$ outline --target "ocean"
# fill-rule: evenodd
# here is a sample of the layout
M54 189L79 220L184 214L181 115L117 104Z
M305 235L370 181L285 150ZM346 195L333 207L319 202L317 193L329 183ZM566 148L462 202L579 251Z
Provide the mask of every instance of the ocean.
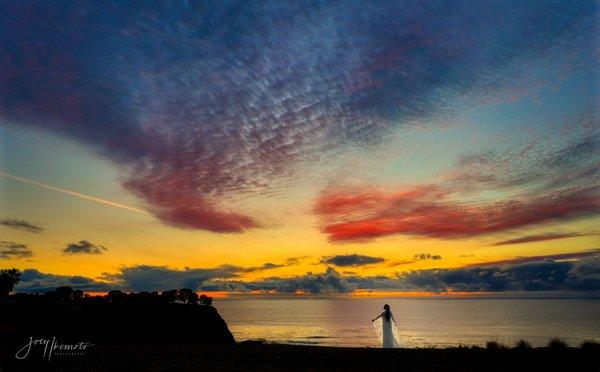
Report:
M270 342L327 346L364 347L378 347L378 341L370 320L381 313L383 304L389 303L397 323L403 347L443 347L463 345L482 345L491 340L511 344L522 337L535 346L544 346L551 337L561 337L574 347L584 340L600 340L600 299L501 299L417 298L244 298L239 299L217 299L214 304L226 322L237 341L262 339Z

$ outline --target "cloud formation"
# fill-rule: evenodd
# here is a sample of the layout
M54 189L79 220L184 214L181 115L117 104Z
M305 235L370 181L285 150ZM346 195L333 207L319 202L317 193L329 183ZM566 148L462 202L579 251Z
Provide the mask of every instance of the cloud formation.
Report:
M466 238L596 215L600 214L600 178L597 171L600 161L600 136L588 130L580 134L574 139L548 149L545 144L526 144L503 152L495 151L465 155L460 158L454 168L444 173L437 183L409 186L396 190L384 189L380 187L350 187L342 185L324 190L315 203L314 212L320 217L323 231L332 242L367 241L388 235L401 234L447 239ZM481 195L492 192L507 196L492 198Z
M11 241L0 241L0 259L12 259L25 258L33 256L33 252L27 244L19 243Z
M341 267L346 267L359 266L370 265L384 262L386 260L383 258L357 254L351 254L347 255L337 255L333 256L325 257L319 262L329 264Z
M290 258L282 263L274 263L268 262L258 266L245 267L226 264L211 268L185 268L181 270L162 266L140 265L120 268L119 272L115 273L104 273L101 279L110 282L118 283L120 287L130 290L139 291L164 290L183 288L199 289L203 283L213 280L236 278L246 273L259 272L298 264L299 258Z
M328 267L323 273L315 273L309 272L304 275L289 277L271 277L249 282L239 281L213 281L200 286L204 290L211 290L256 291L273 291L279 293L295 293L299 292L306 293L348 293L352 292L357 288L356 284L352 283L332 267Z
M40 224L26 221L25 220L10 218L2 218L0 221L0 225L9 228L34 233L40 233L45 230Z
M372 290L440 292L492 292L517 291L600 290L600 256L596 250L584 254L578 253L533 257L461 268L443 269L426 269L400 273L395 276L362 276L353 274L344 276L331 267L321 274L309 273L305 275L284 278L274 277L247 282L241 281L216 281L204 284L201 289L210 290L249 291L274 291L280 293L293 293L298 291L313 293L349 293L357 289ZM571 260L565 261L568 256Z
M238 277L247 272L247 268L230 265L223 265L212 268L186 268L182 270L161 266L142 265L122 268L116 273L105 273L99 280L78 276L65 276L42 273L34 269L24 269L21 282L16 286L15 291L43 292L62 285L89 291L103 291L113 289L144 291L190 288L195 290L244 292L261 291L280 293L350 293L358 289L371 290L448 292L481 292L567 290L600 290L600 254L597 250L542 256L518 258L450 269L425 269L399 273L392 275L361 276L356 274L342 275L331 266L321 273L309 272L303 275L287 277L267 277L246 282Z
M112 283L108 283L100 282L90 278L79 276L56 275L47 273L43 273L35 269L26 269L21 272L20 282L15 286L14 291L18 292L41 293L53 290L61 286L66 286L84 291L108 291L119 287Z
M518 244L536 242L546 241L551 240L563 239L593 235L594 234L588 233L547 233L543 234L535 235L531 235L500 241L491 245L496 246Z
M577 252L560 253L547 255L535 256L518 257L509 259L494 261L484 262L468 265L465 267L484 266L488 266L509 265L533 262L544 261L552 261L569 260L578 259L597 256L600 255L600 249L593 249L585 251Z
M429 260L441 260L442 257L439 255L432 255L428 253L421 253L414 255L414 259L418 261Z
M434 186L418 188L392 193L378 191L349 193L337 190L329 191L320 197L316 204L315 211L323 220L324 226L322 230L333 242L356 241L366 241L379 237L396 234L404 234L440 238L460 238L476 236L550 222L570 219L597 214L600 210L600 203L596 189L565 193L554 193L538 196L523 196L502 201L476 204L451 200L449 192Z
M82 240L77 243L71 243L67 244L63 251L64 255L83 254L101 254L108 249L101 245L96 245L86 240Z
M236 195L275 189L297 176L295 165L318 161L348 146L367 146L380 141L390 130L415 118L427 118L445 114L452 99L489 90L503 84L502 70L515 61L541 56L545 50L571 34L596 10L594 1L573 3L536 1L508 3L502 1L407 4L396 2L319 3L309 7L304 4L271 2L187 2L133 4L120 2L98 4L91 2L12 2L1 5L0 30L3 57L0 61L0 118L21 125L34 126L84 142L120 166L127 175L123 186L141 198L160 221L171 226L220 232L239 232L262 225L257 218L246 214L231 201ZM593 36L573 39L570 46L584 50ZM335 231L330 233L334 240L345 239ZM372 236L365 231L348 239Z
M503 264L499 266L479 266L455 269L418 270L402 275L401 281L425 291L442 292L451 291L455 292L508 291L576 290L600 290L600 258L597 254L586 259L573 262L548 259L514 264Z

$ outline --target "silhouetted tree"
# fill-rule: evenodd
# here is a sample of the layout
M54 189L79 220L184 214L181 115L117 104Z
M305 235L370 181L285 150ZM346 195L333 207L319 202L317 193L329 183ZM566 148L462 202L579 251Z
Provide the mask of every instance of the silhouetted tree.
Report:
M181 302L186 304L189 303L190 296L191 296L193 292L191 289L187 288L183 288L179 290L177 296L177 300Z
M84 296L84 292L81 290L75 290L72 295L73 300L76 301L80 301L82 300Z
M11 292L14 287L20 280L20 273L17 269L14 268L10 269L5 269L0 271L0 297L6 297Z
M178 291L176 290L169 290L161 293L161 296L165 302L170 303L175 302L176 298L177 300Z
M207 296L203 294L200 297L200 304L210 306L212 305L213 298Z
M108 292L107 297L110 302L118 302L122 300L122 299L126 297L126 294L119 290L112 290Z
M197 293L193 292L189 295L188 302L189 303L197 306L199 297Z
M55 292L57 299L64 301L69 301L73 299L73 292L74 292L72 288L65 286L61 286L56 289Z

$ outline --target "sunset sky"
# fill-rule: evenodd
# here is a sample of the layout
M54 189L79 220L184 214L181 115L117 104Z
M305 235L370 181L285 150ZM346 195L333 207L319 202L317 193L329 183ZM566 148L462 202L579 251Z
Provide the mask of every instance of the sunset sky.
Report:
M146 2L135 5L109 2L8 2L0 4L0 268L16 267L24 272L17 290L37 292L65 284L92 292L110 289L157 290L186 287L207 291L310 293L370 291L481 292L557 290L600 290L600 159L598 39L598 12L595 1L296 2Z

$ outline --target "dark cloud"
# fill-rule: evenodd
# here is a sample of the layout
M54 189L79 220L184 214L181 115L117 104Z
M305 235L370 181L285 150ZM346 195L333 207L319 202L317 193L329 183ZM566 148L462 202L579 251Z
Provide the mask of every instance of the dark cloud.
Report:
M93 279L81 276L74 276L58 275L43 273L35 269L26 269L22 271L19 283L15 286L14 291L19 292L39 293L53 290L61 286L66 286L84 291L108 291L112 289L118 289L118 286L112 283L106 283L97 281Z
M518 244L545 241L552 240L563 239L593 235L596 234L586 233L544 233L546 234L531 235L500 241L496 243L492 244L492 246L496 246Z
M290 277L271 277L249 282L243 281L214 281L204 284L200 289L207 290L224 290L247 291L273 291L279 293L294 293L298 292L309 293L346 293L353 292L356 288L356 284L352 283L333 268L329 266L324 273L315 273L309 272L305 275Z
M234 278L245 272L245 268L231 265L223 265L213 268L186 268L182 270L172 269L166 266L161 266L139 265L140 266L125 267L121 268L119 272L115 274L105 273L102 278L117 283L123 288L135 291L167 290L171 289L186 288L197 289L207 280L215 279Z
M385 259L381 257L376 257L357 254L351 254L347 255L339 255L324 257L320 262L325 264L329 264L341 267L357 266L361 266L374 264L381 263L385 261Z
M427 253L419 253L414 255L411 259L398 260L388 261L387 266L393 267L396 266L404 265L414 263L420 261L432 260L435 261L440 260L443 258L439 255L434 255Z
M578 261L558 261L550 259L514 264L504 264L500 266L481 266L453 269L420 270L406 273L401 277L401 281L421 290L439 292L452 291L456 292L499 291L531 291L554 290L600 290L600 260L598 254Z
M25 231L33 233L40 233L45 230L40 224L29 222L24 220L9 218L2 218L0 221L0 225L8 228Z
M67 244L65 248L63 249L63 253L67 255L78 254L101 254L108 249L101 245L96 245L86 240L82 240L77 243L71 243Z
M285 262L281 263L274 263L268 262L258 266L247 267L242 270L245 272L254 272L274 269L291 266L296 265L298 264L301 258L297 257L291 257L293 258L288 258Z
M42 292L65 284L77 289L96 291L115 289L141 291L163 290L179 288L189 288L208 291L214 290L240 292L262 291L278 293L349 293L358 289L400 291L465 292L539 291L574 290L600 290L600 250L589 251L523 258L479 264L474 266L446 269L428 269L399 273L393 276L362 276L351 273L343 275L330 266L322 273L309 272L304 275L288 277L269 277L248 281L239 280L240 275L247 272L247 268L230 265L223 265L212 268L186 268L182 270L172 269L165 266L154 266L144 265L122 268L116 273L106 273L97 281L91 278L45 274L33 269L24 270L21 281L15 291Z
M277 277L248 281L232 281L224 280L205 283L201 288L207 290L227 290L243 292L254 291L272 291L280 293L293 293L299 291L313 293L343 293L352 292L357 289L374 290L448 292L482 292L525 291L588 290L600 290L600 257L597 251L590 255L569 254L533 257L528 261L517 261L500 263L493 265L478 266L447 269L423 269L399 274L395 276L363 276L352 274L343 276L332 268L321 274L308 273L302 276L282 278ZM577 258L577 260L564 261L563 257Z
M577 28L587 17L593 18L596 2L498 1L474 2L470 1L409 3L397 2L316 3L309 5L291 2L150 2L133 4L126 2L17 2L2 3L0 11L0 42L3 47L0 62L0 117L8 122L39 127L89 144L128 172L124 186L145 201L149 210L166 225L222 232L240 232L261 224L229 201L233 195L279 187L296 175L296 164L322 161L349 145L367 146L381 140L393 128L414 119L444 115L453 99L468 94L474 95L504 84L502 71L513 62L539 56L564 37L576 34L569 44L575 50L594 49L594 30Z
M33 252L27 244L19 243L11 241L0 241L0 259L10 259L25 258L33 256Z
M421 253L414 255L414 259L418 261L429 260L441 260L442 257L439 255L432 255L428 253Z
M468 265L466 266L485 266L498 265L517 264L531 262L554 260L563 260L576 259L590 257L595 256L600 254L600 249L587 250L587 251L553 254L549 255L535 256L519 257L503 260L484 262Z

